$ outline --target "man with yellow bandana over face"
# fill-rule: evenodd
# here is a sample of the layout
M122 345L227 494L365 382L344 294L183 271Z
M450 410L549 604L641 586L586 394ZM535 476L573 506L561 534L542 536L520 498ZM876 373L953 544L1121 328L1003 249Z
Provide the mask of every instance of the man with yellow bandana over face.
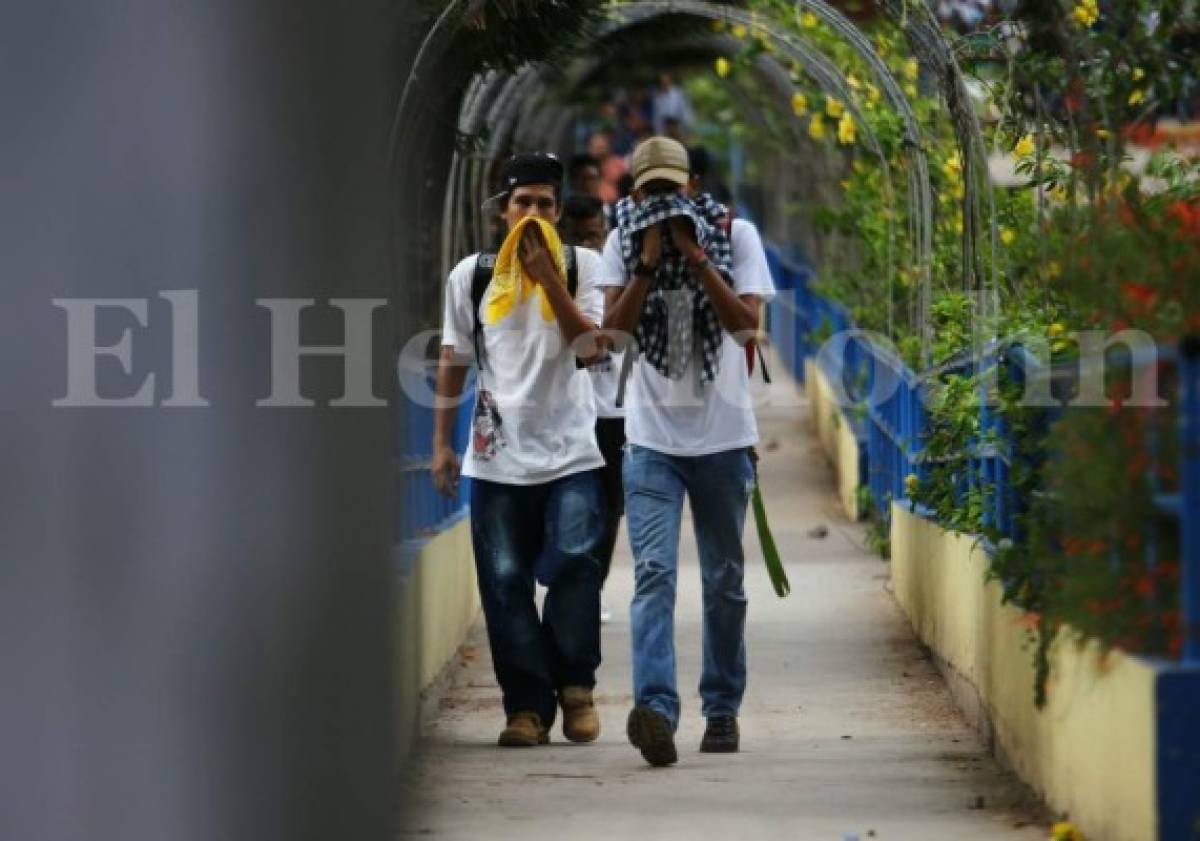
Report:
M442 351L438 368L432 474L439 492L456 495L461 463L450 441L468 367L474 362L478 372L471 436L460 470L471 479L469 494L472 536L478 580L497 680L503 693L506 722L498 744L511 747L545 744L560 705L563 711L563 734L572 741L589 743L599 736L599 722L591 697L600 660L599 597L601 578L597 549L604 528L599 471L604 463L594 436L595 410L589 375L575 361L597 354L604 295L595 282L600 256L583 248L566 254L553 227L560 215L563 168L554 156L535 153L516 155L504 164L499 202L508 233L489 276L480 254L463 259L451 272L446 288ZM535 580L548 586L541 617L534 600ZM480 277L487 288L477 296Z

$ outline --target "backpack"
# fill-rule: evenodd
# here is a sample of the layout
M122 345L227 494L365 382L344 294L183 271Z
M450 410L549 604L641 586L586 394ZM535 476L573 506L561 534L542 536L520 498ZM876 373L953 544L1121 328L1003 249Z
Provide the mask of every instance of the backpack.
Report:
M485 251L478 255L473 273L471 289L472 313L474 319L473 330L473 339L477 365L481 366L484 353L484 344L482 340L482 326L478 313L494 272L497 256L496 251ZM564 261L567 273L567 289L570 296L574 299L578 286L578 272L575 246L564 246Z

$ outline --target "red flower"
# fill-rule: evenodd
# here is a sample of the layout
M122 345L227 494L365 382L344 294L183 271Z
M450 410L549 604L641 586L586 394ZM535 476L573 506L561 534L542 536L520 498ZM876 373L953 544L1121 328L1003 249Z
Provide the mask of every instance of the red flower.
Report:
M1177 200L1168 208L1167 215L1178 221L1180 231L1185 237L1200 236L1200 204L1195 204L1182 200Z
M1071 166L1075 169L1080 170L1085 170L1090 169L1095 165L1096 159L1094 153L1086 151L1080 151L1073 154L1070 161Z
M1122 291L1130 301L1138 305L1143 308L1148 308L1153 305L1158 295L1157 291L1147 285L1139 283L1128 282L1121 285Z
M1134 584L1134 589L1137 594L1146 598L1153 596L1155 591L1155 585L1154 580L1149 576L1143 575L1138 577ZM1151 619L1147 615L1146 619Z

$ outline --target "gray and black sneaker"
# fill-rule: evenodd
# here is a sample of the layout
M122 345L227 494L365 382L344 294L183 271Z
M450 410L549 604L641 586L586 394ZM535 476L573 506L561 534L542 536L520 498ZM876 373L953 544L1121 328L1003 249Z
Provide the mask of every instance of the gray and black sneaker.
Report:
M674 764L677 760L677 753L670 723L666 717L646 705L636 705L630 713L627 724L627 733L630 743L641 751L644 758L651 766L660 767Z
M730 753L739 751L739 730L736 717L732 716L715 716L707 719L707 726L700 745L700 751L708 753Z

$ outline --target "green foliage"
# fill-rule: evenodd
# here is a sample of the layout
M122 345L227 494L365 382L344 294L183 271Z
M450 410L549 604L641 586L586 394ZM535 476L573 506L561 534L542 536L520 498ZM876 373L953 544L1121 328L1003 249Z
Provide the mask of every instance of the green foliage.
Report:
M465 30L456 44L466 65L492 67L513 70L530 61L553 61L570 54L576 49L578 36L603 19L605 0L458 0L459 10L454 11ZM443 12L451 0L420 0L431 21Z

